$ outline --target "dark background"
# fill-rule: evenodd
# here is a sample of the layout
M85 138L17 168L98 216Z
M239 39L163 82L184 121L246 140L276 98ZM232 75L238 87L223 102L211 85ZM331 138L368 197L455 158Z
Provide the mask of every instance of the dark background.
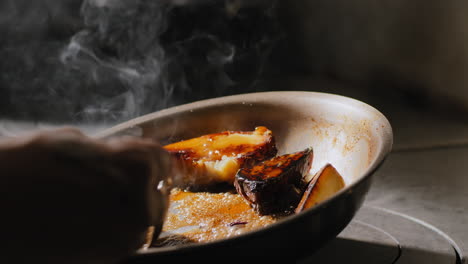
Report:
M95 1L66 0L12 1L0 0L0 117L12 119L37 120L53 122L97 122L101 121L118 122L163 108L200 99L267 89L258 85L265 76L267 61L272 60L271 51L284 42L284 32L278 20L274 1L262 1L246 4L241 1L194 1L190 4L177 5L167 1L107 1L109 6L98 6ZM228 2L240 2L233 5Z

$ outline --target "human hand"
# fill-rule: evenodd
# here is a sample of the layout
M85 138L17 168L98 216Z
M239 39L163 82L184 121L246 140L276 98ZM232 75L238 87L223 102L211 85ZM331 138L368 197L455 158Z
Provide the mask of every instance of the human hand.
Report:
M167 191L163 183L171 180L172 168L172 158L155 142L138 138L117 138L106 141L89 138L75 129L66 128L43 132L30 136L13 139L0 143L0 203L1 207L0 228L1 239L0 245L0 263L21 263L26 262L43 263L112 263L131 253L142 246L148 226L155 226L156 234L160 231L167 206ZM5 256L9 262L1 261Z

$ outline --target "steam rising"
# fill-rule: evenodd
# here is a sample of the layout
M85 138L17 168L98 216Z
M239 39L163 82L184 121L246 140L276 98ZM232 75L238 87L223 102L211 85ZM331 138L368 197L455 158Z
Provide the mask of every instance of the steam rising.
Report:
M201 99L249 91L251 86L259 77L263 64L278 36L278 29L274 11L275 1L254 0L250 1L238 0L156 0L34 0L0 1L0 32L4 38L0 39L0 115L29 120L46 120L58 122L100 122L115 123L167 107Z
M85 29L74 36L70 43L62 53L61 58L62 63L90 78L98 86L113 86L122 92L115 95L100 97L86 105L82 111L77 114L84 119L91 119L97 117L112 119L128 119L148 112L153 109L166 107L171 96L174 88L164 77L166 76L165 54L159 42L159 38L165 30L166 22L167 7L164 1L104 0L89 0L84 2L82 9Z

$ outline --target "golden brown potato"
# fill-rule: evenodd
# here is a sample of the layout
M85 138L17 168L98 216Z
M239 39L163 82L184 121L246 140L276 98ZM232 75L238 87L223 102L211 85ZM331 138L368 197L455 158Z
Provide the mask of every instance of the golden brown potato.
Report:
M307 188L303 195L301 200L295 211L297 213L301 212L316 205L321 202L329 198L344 187L345 183L342 177L338 172L331 164L326 164L321 170L317 172L309 183Z
M227 192L216 193L202 192L195 192L185 191L175 187L171 192L169 200L171 205L165 220L162 235L153 241L153 246L159 247L191 243L208 242L239 235L248 232L264 227L276 222L276 218L269 216L259 216L239 194Z
M265 127L261 126L252 131L226 131L218 133L210 134L178 142L164 146L164 148L175 156L182 164L185 171L181 174L183 179L175 180L176 185L191 187L211 185L218 183L226 183L233 184L236 173L242 166L252 164L267 159L276 155L277 151L274 138L272 132Z

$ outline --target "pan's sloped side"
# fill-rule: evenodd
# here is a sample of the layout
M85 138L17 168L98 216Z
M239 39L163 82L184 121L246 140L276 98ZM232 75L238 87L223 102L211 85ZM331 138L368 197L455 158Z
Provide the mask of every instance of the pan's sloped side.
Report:
M386 118L378 111L370 106L356 100L336 95L310 92L267 92L217 98L174 107L135 119L100 133L98 137L104 138L128 134L155 139L163 144L206 134L229 130L251 130L257 126L267 126L275 135L279 154L302 150L308 147L314 147L314 159L311 172L317 171L326 163L331 163L345 177L346 187L328 200L299 214L287 217L268 227L232 238L207 243L142 251L129 259L129 263L147 263L155 261L196 260L210 261L235 260L243 261L259 258L275 262L280 259L289 258L305 253L310 254L339 233L350 221L362 203L371 183L371 175L380 166L391 149L393 139L391 126Z

